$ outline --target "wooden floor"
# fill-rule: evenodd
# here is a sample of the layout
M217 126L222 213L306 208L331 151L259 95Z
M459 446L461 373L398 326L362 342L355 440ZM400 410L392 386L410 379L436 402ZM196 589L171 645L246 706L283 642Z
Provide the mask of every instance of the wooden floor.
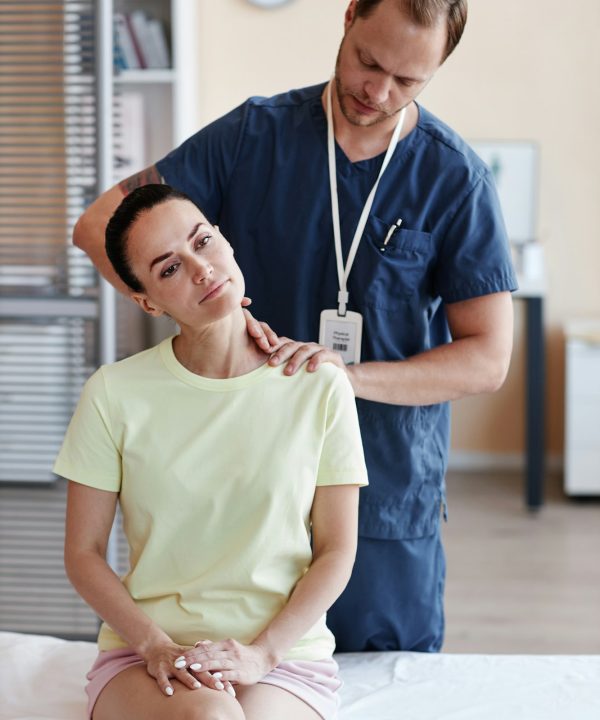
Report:
M509 474L454 474L448 476L449 521L444 528L447 563L445 652L460 653L600 654L600 500L574 501L563 497L558 478L549 478L546 484L546 505L533 515L524 508L521 476Z

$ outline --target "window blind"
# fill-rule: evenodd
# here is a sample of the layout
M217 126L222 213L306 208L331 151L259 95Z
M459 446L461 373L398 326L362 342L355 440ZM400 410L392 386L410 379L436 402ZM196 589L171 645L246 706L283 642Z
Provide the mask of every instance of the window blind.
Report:
M94 10L92 0L45 0L0 1L0 482L54 482L51 466L83 381L94 370L95 338L91 326L96 315L96 273L83 253L73 247L70 240L74 223L96 193L94 53Z
M95 88L94 71L95 43L93 1L0 0L0 625L1 629L89 637L96 632L97 618L71 588L63 569L64 520L66 483L52 475L52 465L82 385L97 365L97 276L87 258L71 244L72 228L77 218L96 194Z

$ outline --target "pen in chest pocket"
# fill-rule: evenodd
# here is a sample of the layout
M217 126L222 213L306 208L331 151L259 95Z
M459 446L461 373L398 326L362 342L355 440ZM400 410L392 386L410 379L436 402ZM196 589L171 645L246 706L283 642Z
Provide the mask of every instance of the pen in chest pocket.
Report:
M395 231L399 229L402 223L402 218L398 218L396 222L392 225L390 227L384 240L383 245L380 249L383 252L388 244L393 235Z

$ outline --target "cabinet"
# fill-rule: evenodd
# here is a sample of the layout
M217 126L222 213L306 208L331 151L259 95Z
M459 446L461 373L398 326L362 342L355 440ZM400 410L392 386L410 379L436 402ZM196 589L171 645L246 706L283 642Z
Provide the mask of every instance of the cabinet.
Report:
M565 492L570 495L600 495L600 321L594 322L572 322L567 328L566 339L565 458Z

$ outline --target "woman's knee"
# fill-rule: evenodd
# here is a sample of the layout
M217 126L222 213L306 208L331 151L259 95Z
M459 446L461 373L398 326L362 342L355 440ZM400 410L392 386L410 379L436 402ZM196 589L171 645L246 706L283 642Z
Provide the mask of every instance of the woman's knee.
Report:
M201 702L188 705L181 714L177 715L178 720L245 720L245 715L239 703L235 700L225 697L220 697L216 698L203 698Z

